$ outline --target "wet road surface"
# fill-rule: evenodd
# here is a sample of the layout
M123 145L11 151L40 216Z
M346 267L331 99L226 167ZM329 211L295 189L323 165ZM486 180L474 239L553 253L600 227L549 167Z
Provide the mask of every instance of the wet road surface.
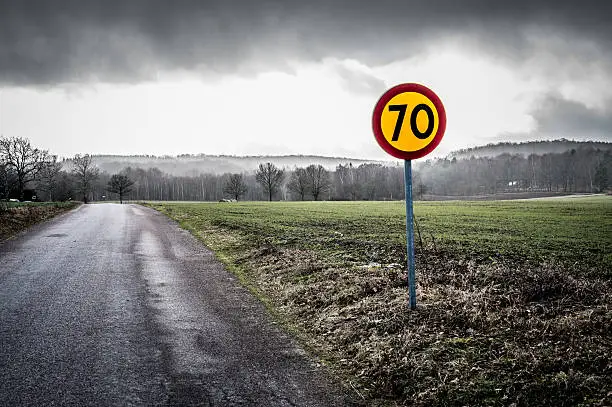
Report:
M46 223L34 227L17 237L0 244L0 405L135 405L270 406L337 406L351 404L340 387L270 320L264 308L215 259L211 252L161 214L138 205L96 204L86 205Z

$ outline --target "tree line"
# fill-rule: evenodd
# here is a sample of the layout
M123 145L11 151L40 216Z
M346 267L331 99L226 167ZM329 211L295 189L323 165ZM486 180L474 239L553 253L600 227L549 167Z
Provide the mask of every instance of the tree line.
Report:
M33 147L28 139L15 137L11 138L0 137L0 200L14 199L22 201L65 201L75 199L79 199L86 203L91 199L99 196L106 197L100 191L116 193L121 201L126 194L130 192L133 182L125 174L116 174L109 176L105 173L101 173L94 163L93 157L88 154L83 155L77 154L71 160L72 165L68 171L64 170L64 162L58 160L56 155L52 155L48 151ZM101 178L106 184L101 184Z
M339 164L332 172L317 163L302 167L280 168L269 162L261 163L253 172L180 176L169 175L156 168L141 168L125 167L115 175L99 170L92 155L77 155L68 160L58 160L57 156L31 145L28 139L0 137L0 199L59 201L71 200L96 201L113 199L186 201L255 200L396 200L404 198L403 165L359 164ZM468 159L433 159L417 164L413 174L413 195L418 199L434 199L441 196L465 197L513 192L604 192L610 187L609 175L612 171L612 151L588 146L559 153L522 155L505 153L495 157L472 157Z
M611 186L609 177L612 172L612 150L588 147L573 149L561 153L533 154L526 156L518 154L502 154L495 157L472 157L468 159L442 159L433 161L429 160L419 167L417 183L422 184L428 193L433 195L466 196L473 196L486 194L493 195L505 192L545 192L586 193L605 192Z

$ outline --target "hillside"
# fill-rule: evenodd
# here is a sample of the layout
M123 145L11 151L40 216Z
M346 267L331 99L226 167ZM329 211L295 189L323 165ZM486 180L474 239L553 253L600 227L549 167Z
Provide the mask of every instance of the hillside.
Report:
M505 153L512 154L520 154L526 156L533 154L541 155L551 153L559 154L572 149L591 148L605 150L612 150L612 143L607 142L585 141L579 141L560 139L551 141L533 141L518 143L505 142L458 150L450 153L448 158L467 159L473 156L476 157L494 157Z
M95 164L102 170L112 174L121 171L126 167L139 168L145 169L155 167L166 173L176 176L196 176L203 173L214 174L254 172L260 163L271 162L280 168L291 169L297 166L304 167L313 164L320 164L329 170L333 170L340 164L347 165L351 163L355 166L365 163L379 163L397 165L391 161L385 162L381 161L332 157L291 155L287 156L240 156L195 155L165 156L161 157L153 156L136 156L100 155L94 156ZM64 160L64 166L69 167L72 160Z
M400 161L394 161L390 156L388 161L369 160L340 157L329 157L309 155L261 156L247 156L213 155L200 154L196 155L185 154L177 156L162 156L140 155L129 156L115 155L98 155L94 156L95 163L100 169L109 173L116 173L127 167L148 169L155 167L165 173L175 176L197 176L201 174L250 173L254 172L259 164L265 162L272 162L277 166L288 170L298 167L305 167L311 164L320 164L329 170L334 170L340 164L346 165L351 164L356 167L365 163L377 163L394 167L400 165ZM536 141L520 143L504 142L458 150L450 153L446 158L468 159L472 157L494 157L503 154L520 154L526 157L532 154L540 155L553 153L557 154L574 149L589 149L612 150L612 143L588 141L588 142L561 139L552 141ZM65 169L71 168L71 160L67 159L63 161Z

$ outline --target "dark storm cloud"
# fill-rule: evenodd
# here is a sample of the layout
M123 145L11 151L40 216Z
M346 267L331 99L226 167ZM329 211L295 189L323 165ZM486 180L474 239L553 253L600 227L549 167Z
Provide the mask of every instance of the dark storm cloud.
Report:
M568 99L558 94L549 94L544 96L530 114L536 123L533 131L522 133L506 133L498 135L493 141L516 140L557 139L562 138L582 140L595 140L612 142L612 100L608 100L603 107L590 107L580 102Z
M537 124L537 132L542 134L561 135L568 137L575 135L588 135L608 141L612 141L612 101L608 102L603 109L591 108L577 101L569 100L557 95L548 95L543 102L532 114Z
M111 0L89 1L0 0L0 84L50 85L65 82L108 81L138 81L154 78L158 71L184 70L208 73L250 73L271 68L286 69L289 60L316 61L326 57L354 58L370 65L377 65L413 55L441 37L458 35L472 41L484 50L512 59L518 59L530 53L530 45L524 36L525 30L531 28L551 30L567 38L580 38L593 43L603 56L612 53L612 1L541 0L494 1L490 0L431 0L427 1L385 0L311 0L307 1L277 0L229 0L207 1L185 0Z

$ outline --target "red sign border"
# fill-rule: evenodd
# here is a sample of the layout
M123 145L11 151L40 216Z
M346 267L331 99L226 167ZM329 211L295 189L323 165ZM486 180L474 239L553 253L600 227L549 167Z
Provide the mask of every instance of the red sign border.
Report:
M372 118L372 126L375 137L379 145L389 154L397 158L407 160L412 160L420 158L432 152L438 146L442 139L446 129L446 114L444 106L438 96L430 89L423 85L415 83L404 83L395 86L386 91L380 98L375 106ZM391 99L397 95L406 92L414 92L422 94L432 101L437 110L439 121L438 128L433 140L426 146L420 150L409 152L397 149L390 144L384 137L381 126L381 118L384 108Z

